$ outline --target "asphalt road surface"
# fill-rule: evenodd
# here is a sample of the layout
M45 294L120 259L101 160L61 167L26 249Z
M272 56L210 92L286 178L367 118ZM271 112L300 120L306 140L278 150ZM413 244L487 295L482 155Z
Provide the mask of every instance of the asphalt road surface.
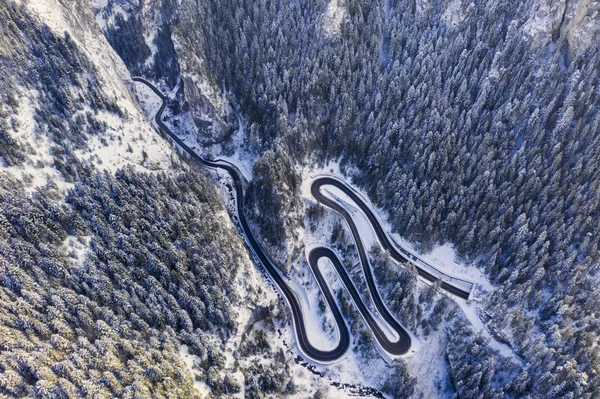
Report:
M368 260L361 242L359 233L349 213L337 202L330 199L321 192L322 187L328 185L336 187L342 191L357 204L366 216L373 227L379 241L384 249L388 251L394 260L401 263L406 262L410 262L415 265L419 275L430 282L435 282L439 277L434 275L415 261L417 259L411 259L412 255L408 253L402 253L393 245L376 217L370 209L355 191L343 182L335 178L329 177L319 177L312 182L311 189L312 195L320 202L332 209L343 215L350 227L355 239L358 248L361 261L366 275L370 281L369 288L373 291L377 292L374 285L370 271L368 267ZM471 283L461 279L447 277L447 279L442 278L441 288L452 294L464 299L468 299L470 294L470 290L466 290L447 280L454 280L458 282L466 282L468 286Z

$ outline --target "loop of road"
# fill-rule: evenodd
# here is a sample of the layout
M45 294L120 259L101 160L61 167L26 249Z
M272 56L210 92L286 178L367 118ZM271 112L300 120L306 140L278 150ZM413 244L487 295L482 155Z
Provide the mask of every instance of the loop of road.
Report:
M398 261L408 261L390 242L374 215L350 187L336 179L325 177L315 179L311 187L312 195L321 203L339 213L345 218L353 234L365 276L374 305L383 319L397 334L399 338L391 342L364 303L347 272L334 252L327 247L317 247L311 250L308 256L308 262L316 278L318 284L331 310L339 331L339 340L335 348L328 350L321 350L313 346L308 339L301 307L295 293L285 281L278 269L258 243L249 226L243 211L244 197L242 175L234 165L226 161L204 159L190 148L162 122L162 117L168 98L151 83L142 78L133 76L132 80L145 84L162 100L162 105L155 115L155 121L160 130L177 144L193 159L208 167L225 170L231 176L236 194L237 215L248 245L283 295L291 310L294 324L294 329L298 345L303 354L314 361L322 363L331 363L343 357L350 345L350 336L348 328L327 283L319 269L318 264L319 259L326 258L331 262L363 318L371 330L377 342L384 351L393 356L399 356L407 353L411 345L411 336L390 313L384 303L375 284L370 265L357 228L348 212L336 202L321 193L321 187L325 185L335 186L351 198L363 211L372 225L382 246ZM450 284L443 282L442 288L465 299L470 294ZM418 268L419 274L430 282L437 279L427 272Z

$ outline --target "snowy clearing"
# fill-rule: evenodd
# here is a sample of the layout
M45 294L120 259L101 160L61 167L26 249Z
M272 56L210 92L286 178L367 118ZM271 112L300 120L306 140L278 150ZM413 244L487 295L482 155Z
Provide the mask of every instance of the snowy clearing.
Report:
M207 384L202 381L196 379L193 375L197 372L194 370L195 364L200 364L201 360L198 356L189 353L189 349L187 345L183 344L180 348L180 354L181 358L185 364L188 371L192 376L194 388L202 395L209 395L211 391Z
M329 0L329 2L325 13L323 16L323 26L327 34L333 36L339 35L341 32L341 26L344 20L347 16L347 12L344 0Z

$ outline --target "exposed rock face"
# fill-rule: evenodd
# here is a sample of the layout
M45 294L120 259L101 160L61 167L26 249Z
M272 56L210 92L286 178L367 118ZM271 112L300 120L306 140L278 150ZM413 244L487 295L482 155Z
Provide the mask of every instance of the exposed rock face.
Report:
M575 55L589 47L597 36L600 27L593 21L597 19L600 8L600 2L589 0L553 0L535 2L531 9L531 16L524 26L524 32L537 41L545 42L551 40L555 42L563 39L571 55Z
M525 9L529 10L529 15L524 16L525 21L522 27L523 33L532 40L534 44L545 44L552 40L556 42L562 38L572 57L589 47L597 36L600 29L597 20L600 10L600 2L593 0L533 0L528 2ZM448 24L455 27L464 22L465 16L474 11L475 7L475 2L468 0L452 0L445 3L444 21ZM428 12L433 6L432 0L416 0L416 10L421 13Z
M578 53L593 44L591 43L598 43L593 39L598 36L598 32L600 28L597 23L597 18L600 11L600 4L598 1L586 0L568 0L566 10L565 17L560 27L560 37L565 37L573 53Z
M198 129L199 135L199 139L203 140L205 144L213 144L222 141L228 137L233 133L234 128L227 123L227 116L224 118L220 116L218 111L210 100L206 97L201 89L190 75L183 76L185 97L189 106L189 110L195 125Z

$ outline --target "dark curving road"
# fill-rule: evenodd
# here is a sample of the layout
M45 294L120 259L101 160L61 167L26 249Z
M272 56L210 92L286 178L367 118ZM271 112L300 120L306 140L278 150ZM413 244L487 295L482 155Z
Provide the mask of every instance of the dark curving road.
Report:
M360 313L372 332L379 345L388 353L394 356L402 355L408 352L411 346L411 338L409 334L387 310L383 303L377 290L372 290L369 283L371 295L380 314L391 328L398 334L399 338L395 341L391 341L382 330L364 303L350 277L337 256L331 249L324 247L317 247L309 252L309 264L314 273L322 278L322 276L318 269L317 263L319 259L326 258L330 260L346 289L352 298ZM371 269L368 265L365 267L363 263L363 269Z
M417 263L410 259L411 254L407 252L403 254L393 245L374 214L353 189L340 180L330 177L319 177L314 180L311 186L311 193L317 200L332 209L343 215L350 227L357 245L362 266L368 281L370 292L375 293L380 304L376 304L381 314L380 306L383 306L373 279L366 254L360 239L359 233L349 213L337 202L322 194L321 188L326 185L334 186L342 191L356 203L366 216L374 229L378 239L384 249L388 251L394 260L398 262L410 262L415 264L418 274L425 279L431 282L435 282L439 277L432 274ZM445 276L441 284L441 288L450 293L464 299L468 299L470 294L470 290L466 290L453 284L449 280L466 283L469 287L473 284L465 280Z
M308 339L301 307L294 291L289 287L275 265L259 245L250 228L243 212L244 185L243 176L233 164L222 160L215 161L202 158L191 149L162 122L162 116L168 100L153 84L142 78L132 77L134 81L145 83L163 102L155 117L155 121L160 130L177 144L193 159L210 168L223 169L229 173L233 181L236 194L237 215L249 247L264 267L283 295L291 310L298 344L302 352L308 357L318 362L327 363L340 359L346 352L350 344L350 335L347 326L331 292L318 266L319 259L326 258L331 262L358 309L380 346L389 354L395 356L402 355L408 352L411 346L411 338L409 334L388 311L377 289L358 230L347 211L336 202L323 195L320 190L323 185L331 185L339 188L360 206L371 222L382 244L396 260L407 261L408 259L397 251L388 239L377 219L352 189L336 179L324 177L315 180L311 188L313 196L325 205L342 214L347 221L354 236L364 272L373 301L380 315L399 337L395 342L388 338L364 303L347 272L334 252L327 247L318 247L309 252L308 261L323 294L331 310L339 331L339 341L336 347L330 350L321 350L313 346ZM468 293L444 281L442 288L461 297L468 297ZM436 277L419 268L419 274L430 281L435 281Z

